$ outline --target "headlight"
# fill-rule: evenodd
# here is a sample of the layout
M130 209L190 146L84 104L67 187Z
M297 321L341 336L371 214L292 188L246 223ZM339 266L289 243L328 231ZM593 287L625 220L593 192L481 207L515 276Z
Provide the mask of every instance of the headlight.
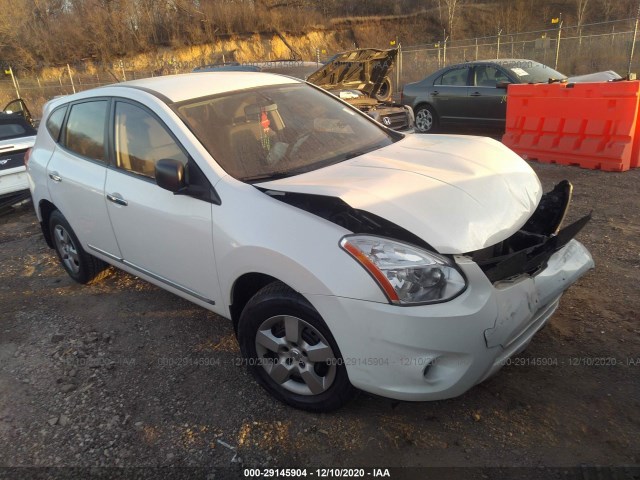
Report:
M365 235L348 235L341 240L340 245L372 275L392 303L405 305L444 302L460 294L466 287L466 281L450 260L437 254L387 238Z

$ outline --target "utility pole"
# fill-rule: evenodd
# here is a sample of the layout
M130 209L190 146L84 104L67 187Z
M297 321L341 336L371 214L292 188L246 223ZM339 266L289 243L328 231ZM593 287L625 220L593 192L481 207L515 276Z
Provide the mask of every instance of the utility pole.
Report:
M636 38L637 37L638 25L640 14L640 0L639 0L638 5L635 22L633 38L630 50L629 60L628 65L627 74L628 76L631 72L631 67L634 53Z
M562 13L560 13L559 20L558 32L556 48L555 62L554 69L557 70L558 66L559 52L560 48L561 34L563 22L562 17Z

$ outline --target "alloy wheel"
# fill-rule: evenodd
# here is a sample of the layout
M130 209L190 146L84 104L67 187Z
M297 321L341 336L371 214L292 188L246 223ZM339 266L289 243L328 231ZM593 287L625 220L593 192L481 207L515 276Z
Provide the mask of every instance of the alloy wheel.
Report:
M59 224L55 226L54 232L54 236L56 247L65 266L71 271L76 274L80 271L80 261L78 251L72 239L69 234L62 225Z
M301 395L318 395L329 389L335 380L337 367L335 355L328 341L317 329L307 322L294 316L286 315L278 315L264 321L257 330L255 341L256 351L259 357L257 360L273 381L290 392Z

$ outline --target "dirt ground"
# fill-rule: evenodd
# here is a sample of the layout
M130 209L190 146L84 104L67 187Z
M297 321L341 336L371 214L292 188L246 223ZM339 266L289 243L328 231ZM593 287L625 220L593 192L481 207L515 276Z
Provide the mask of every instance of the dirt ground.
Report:
M306 413L278 404L257 385L239 363L239 353L230 322L119 270L97 285L83 287L70 280L42 238L31 204L0 217L0 466L128 466L221 467L242 477L244 467L385 467L411 466L532 467L573 467L583 465L619 466L640 464L640 295L640 170L612 173L533 163L547 191L561 179L569 179L576 187L568 222L593 210L593 220L578 237L592 252L597 268L568 291L551 323L536 336L529 348L492 378L456 399L426 403L400 403L363 394L336 413L324 415Z

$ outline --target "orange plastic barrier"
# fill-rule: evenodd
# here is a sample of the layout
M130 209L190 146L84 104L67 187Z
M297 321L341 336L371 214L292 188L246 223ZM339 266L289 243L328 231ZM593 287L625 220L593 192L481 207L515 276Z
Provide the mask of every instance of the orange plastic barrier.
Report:
M506 129L502 142L524 158L545 163L556 163L610 171L623 171L639 166L640 148L640 124L638 120L640 91L640 81L598 82L596 83L509 85L507 93L507 106Z

